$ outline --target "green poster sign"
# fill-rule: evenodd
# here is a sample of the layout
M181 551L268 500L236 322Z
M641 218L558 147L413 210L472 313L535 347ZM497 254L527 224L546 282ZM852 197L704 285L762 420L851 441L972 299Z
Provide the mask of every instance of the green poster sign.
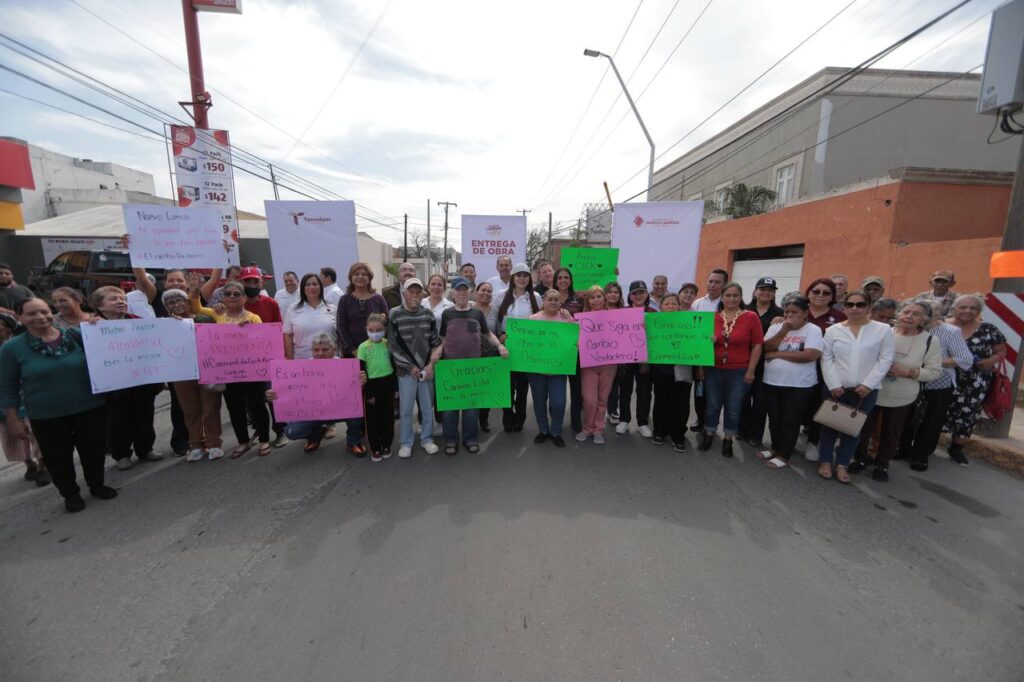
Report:
M654 364L671 364L705 366L714 366L713 338L714 334L714 313L681 311L669 312L646 313L645 318L648 352L648 362Z
M508 349L512 372L529 372L543 374L557 374L574 375L576 372L579 336L579 325L569 322L508 318L506 322L507 339L505 344Z
M511 407L510 384L510 364L508 359L497 357L475 359L441 360L435 364L435 385L438 411Z
M561 265L571 271L575 290L581 292L595 284L604 287L610 282L615 281L619 254L619 248L589 248L567 247L562 249L559 256Z

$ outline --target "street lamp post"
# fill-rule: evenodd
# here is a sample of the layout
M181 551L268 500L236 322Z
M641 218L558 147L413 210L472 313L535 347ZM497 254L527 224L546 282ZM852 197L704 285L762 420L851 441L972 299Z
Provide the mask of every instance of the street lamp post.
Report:
M653 188L653 171L655 159L655 145L626 86L618 70L612 57L596 50L584 49L584 55L590 57L603 57L607 58L639 123L650 147L650 155L648 179L648 192Z

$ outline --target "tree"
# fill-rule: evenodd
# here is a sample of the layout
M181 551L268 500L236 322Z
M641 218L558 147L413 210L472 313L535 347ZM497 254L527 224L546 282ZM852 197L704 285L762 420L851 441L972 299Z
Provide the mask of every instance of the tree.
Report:
M764 213L769 210L776 197L776 192L760 185L756 185L749 187L743 183L738 183L726 189L722 212L735 218L741 218Z
M526 259L528 264L532 266L538 260L544 257L548 243L547 229L534 228L528 231L526 250Z

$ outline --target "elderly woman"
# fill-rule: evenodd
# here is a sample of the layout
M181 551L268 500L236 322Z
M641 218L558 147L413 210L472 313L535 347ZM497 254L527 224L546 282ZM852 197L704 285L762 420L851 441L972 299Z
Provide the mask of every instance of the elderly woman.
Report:
M1006 340L994 325L980 319L984 299L975 295L962 295L955 300L952 309L952 316L948 321L958 329L974 357L973 365L970 370L957 369L957 394L947 416L947 425L952 434L952 443L949 448L949 457L960 466L969 466L969 461L963 451L963 446L972 434L979 418L982 405L992 383L995 368L1006 358Z
M26 417L23 406L19 406L17 413L17 419L28 434L28 438L13 438L7 423L6 411L0 410L0 445L8 462L22 462L26 468L24 478L28 481L34 481L40 487L50 484L51 478L45 467L39 448L38 443L32 434L30 425ZM0 313L0 348L18 332L18 324L14 317L5 313Z
M93 317L82 309L83 296L81 291L68 287L59 287L52 292L52 303L57 312L54 318L54 326L60 329L71 328L79 328L82 322L87 321Z
M225 453L222 447L221 392L200 385L197 379L173 382L173 389L181 408L188 433L189 447L186 460L190 462L200 461L205 455L212 461L223 457ZM169 316L179 319L192 319L197 323L214 323L214 319L206 315L192 313L188 294L184 291L176 289L168 289L161 295L161 302Z
M893 326L899 306L898 302L891 298L880 298L872 303L870 314L870 320L880 322L889 326Z
M4 409L8 435L15 440L27 440L31 436L17 413L23 405L47 469L59 493L64 497L66 511L77 512L86 508L77 484L73 455L77 449L87 485L92 495L100 499L112 499L118 492L104 484L104 466L106 431L106 402L103 396L93 395L80 333L72 329L59 329L53 326L53 315L46 301L34 298L23 301L17 308L20 323L26 328L26 332L4 343L0 350L0 409Z

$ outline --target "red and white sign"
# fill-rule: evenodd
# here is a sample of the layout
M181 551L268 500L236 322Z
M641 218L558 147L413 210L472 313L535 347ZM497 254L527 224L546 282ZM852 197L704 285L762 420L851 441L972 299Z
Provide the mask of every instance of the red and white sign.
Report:
M1005 338L1007 351L1006 360L1009 364L1009 373L1013 372L1024 335L1024 294L1006 293L990 293L985 296L985 309L983 313L983 319L997 327Z
M171 132L179 206L209 208L218 211L221 217L223 234L228 252L228 263L239 265L239 237L235 201L232 158L228 132L223 130L206 130L183 126L171 126Z
M192 6L197 11L204 11L240 14L242 11L241 0L192 0Z

